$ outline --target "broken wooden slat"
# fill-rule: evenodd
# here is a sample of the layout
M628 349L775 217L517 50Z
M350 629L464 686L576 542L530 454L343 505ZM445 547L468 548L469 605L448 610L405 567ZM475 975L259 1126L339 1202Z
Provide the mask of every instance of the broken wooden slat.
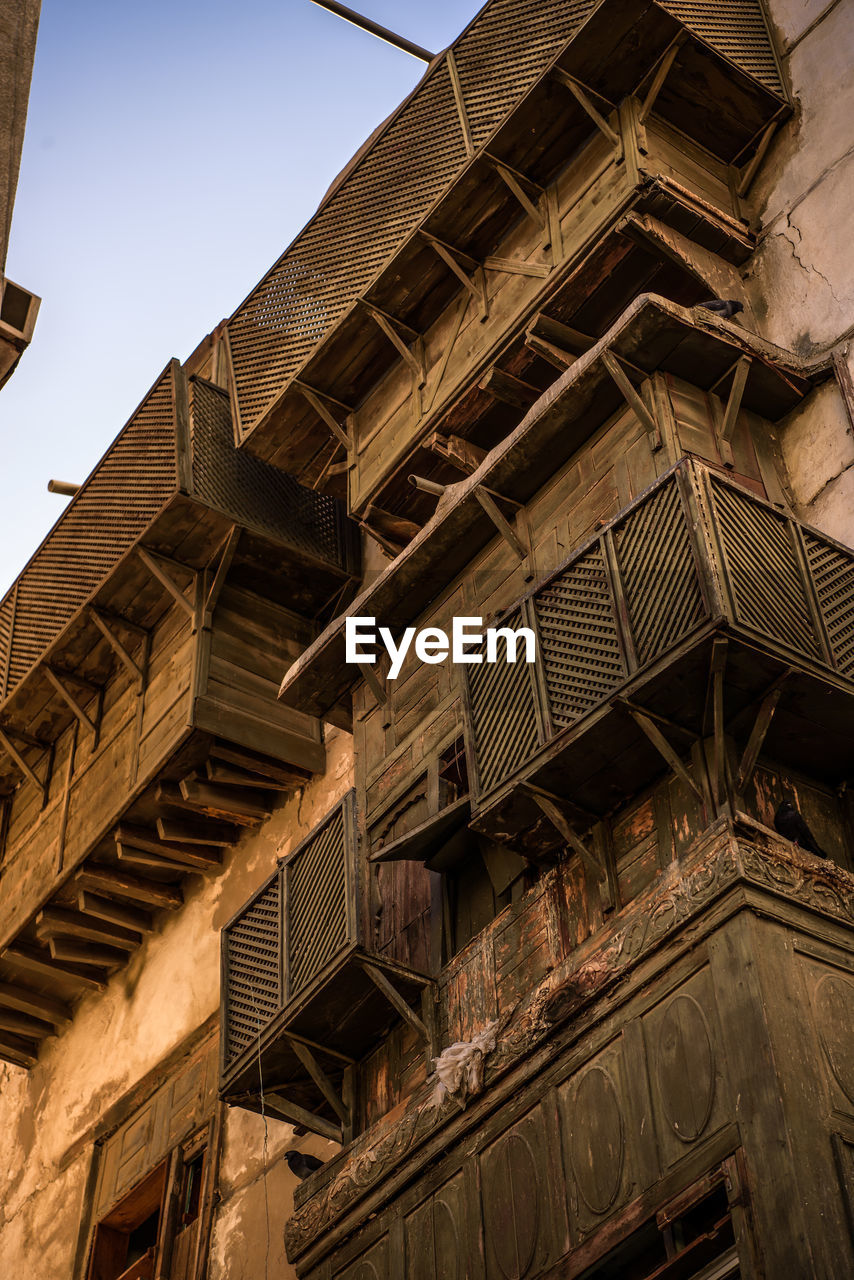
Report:
M109 896L116 894L157 908L178 909L183 903L183 893L180 886L173 886L134 876L119 868L88 864L78 870L74 877L75 884L101 892Z

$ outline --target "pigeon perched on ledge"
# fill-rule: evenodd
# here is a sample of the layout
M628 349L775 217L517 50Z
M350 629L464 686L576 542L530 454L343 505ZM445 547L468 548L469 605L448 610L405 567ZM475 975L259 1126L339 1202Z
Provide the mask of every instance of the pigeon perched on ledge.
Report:
M795 806L790 801L784 801L779 806L774 817L774 824L775 830L796 845L822 858L829 858L816 842L807 824Z
M729 299L714 299L702 302L696 305L724 318L730 319L744 309L743 304L737 300Z
M321 1168L324 1162L312 1155L295 1150L289 1150L284 1154L290 1171L302 1181Z

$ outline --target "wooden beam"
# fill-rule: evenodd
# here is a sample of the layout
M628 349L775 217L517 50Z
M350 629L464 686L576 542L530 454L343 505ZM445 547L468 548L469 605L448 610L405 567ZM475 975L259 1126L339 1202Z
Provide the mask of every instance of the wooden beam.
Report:
M152 907L173 910L183 905L183 893L180 887L156 882L148 879L136 877L120 868L89 864L82 867L75 873L74 883L78 886L101 892L109 896L117 894Z
M672 770L695 794L702 804L705 798L700 787L684 765L682 761L655 724L648 716L631 705L617 700L625 709Z
M0 1036L0 1059L13 1065L28 1069L36 1064L38 1060L35 1046L31 1047L8 1036Z
M296 766L286 765L272 759L260 757L247 750L227 743L215 742L209 751L212 758L262 776L270 781L270 786L277 783L284 786L301 785L312 775Z
M495 398L514 407L527 410L541 395L540 389L494 366L480 379L478 385L480 389L488 392Z
M596 856L579 837L557 803L537 790L528 790L532 797L544 814L570 847L579 855L585 868L597 882L603 881L607 878L605 870Z
M70 967L44 955L35 953L22 945L9 946L2 955L2 959L20 971L43 980L53 981L58 978L93 990L103 990L106 986L106 978L99 978L74 966Z
M740 795L752 775L766 736L783 692L782 687L778 687L767 694L760 706L749 738L739 765L734 786L735 793Z
M222 856L219 848L211 845L204 847L169 840L150 829L127 823L121 823L116 829L114 835L117 846L128 847L148 853L170 862L176 867L205 869L220 865Z
M88 612L92 620L106 639L116 654L131 674L140 680L144 679L144 672L142 666L138 664L131 654L113 630L107 618L104 614L92 607Z
M48 664L43 664L42 669L49 682L80 722L97 736L97 725L88 714L71 692L66 687L56 672Z
M172 846L200 845L227 848L236 843L240 834L234 827L223 823L203 820L184 820L161 817L156 818L157 831L162 841Z
M431 409L435 401L446 372L469 305L469 298L465 294L460 297L438 366L436 371L434 383L425 407L425 412Z
M656 100L671 69L684 39L684 32L680 32L663 55L657 69L651 85L643 101L638 114L638 122L643 124L651 112Z
M601 353L601 359L604 366L615 383L629 406L641 422L649 436L653 449L660 448L661 441L657 423L616 358L612 352L606 350Z
M520 561L526 559L529 553L527 548L523 544L512 527L501 512L490 493L481 486L476 486L473 491L477 500L496 528L499 534L505 539Z
M116 949L96 945L84 940L78 940L65 937L51 937L48 944L51 954L55 959L93 968L99 971L110 971L121 967L127 960L129 954L124 948Z
M230 821L245 826L256 826L269 819L272 812L270 805L263 802L263 798L251 789L241 790L234 786L221 787L194 774L182 779L178 785L178 796L174 798L174 788L170 788L167 798L165 790L168 784L162 784L158 789L158 795L163 791L168 803L173 803L210 817Z
M530 262L519 259L509 259L492 255L488 255L484 260L483 265L484 269L509 274L513 274L536 278L547 278L551 273L552 268L548 264Z
M280 793L292 792L296 787L304 785L307 779L303 776L295 773L292 781L286 782L278 781L249 772L235 766L229 766L210 757L205 764L205 774L209 781L222 787L247 788L265 790Z
M719 434L719 438L729 444L731 443L747 380L752 362L750 356L742 355L737 362Z
M0 1030L24 1036L39 1041L55 1033L55 1029L50 1023L32 1017L24 1013L10 1010L0 1006Z
M35 926L36 934L40 939L49 941L54 938L69 938L95 942L127 951L135 950L142 942L142 935L137 929L131 929L102 920L98 920L75 911L54 907L45 907L36 915Z
M419 1036L424 1042L430 1042L429 1030L424 1023L414 1012L383 972L365 960L359 960L360 965L367 975L387 1000L398 1013Z
M372 663L361 663L359 666L364 679L371 689L378 705L385 706L388 701L388 696L384 684L375 671Z
M475 148L471 132L467 109L456 62L452 47L448 47L445 58L451 82L467 155L471 158L475 155Z
M0 729L0 745L14 762L28 780L37 788L44 798L46 794L46 786L14 746L5 732Z
M593 91L584 88L560 67L553 67L552 74L563 86L567 88L595 125L612 144L619 147L620 141L619 136L592 103L588 94Z
M432 433L424 442L424 447L468 475L472 474L479 468L487 454L486 450L456 435L443 436L438 431Z
M184 861L178 861L173 857L142 850L126 843L118 843L116 847L117 857L122 865L138 868L145 870L172 871L185 875L191 872L207 870L211 864L198 865L194 862Z
M55 1026L67 1025L71 1019L71 1008L60 1000L36 991L2 982L0 986L0 1004L5 1008L29 1014Z
M163 557L156 557L142 546L136 546L136 554L152 575L159 581L178 604L193 619L195 615L195 606L187 597L184 592L162 564Z
M343 426L339 423L326 404L315 390L296 380L293 384L329 429L335 439L349 451L352 443Z
M266 1112L291 1124L300 1125L308 1130L337 1143L343 1143L343 1134L341 1126L313 1114L304 1108L283 1097L279 1092L265 1092L263 1096L264 1108Z
M486 156L487 160L491 163L492 167L514 196L526 214L541 230L545 230L546 224L546 218L542 211L531 199L525 191L520 180L520 176L512 168L490 156ZM537 189L542 195L542 187ZM531 182L532 186L537 187L535 183ZM524 182L530 182L526 177Z
M326 1073L317 1061L310 1049L304 1042L289 1036L285 1032L285 1038L307 1071L321 1093L338 1117L343 1125L348 1125L350 1121L350 1114Z
M98 920L143 933L150 932L154 926L151 914L138 908L118 903L111 899L98 895L87 889L79 888L77 897L78 907L81 912Z

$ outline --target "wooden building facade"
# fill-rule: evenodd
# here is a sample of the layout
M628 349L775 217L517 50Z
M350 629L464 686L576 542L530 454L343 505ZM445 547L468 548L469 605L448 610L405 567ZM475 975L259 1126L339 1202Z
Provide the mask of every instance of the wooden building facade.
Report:
M802 502L790 442L806 421L820 440L838 419L854 430L854 392L846 337L785 342L753 192L797 113L762 0L708 4L666 0L490 0L331 189L313 220L244 302L183 366L172 360L0 606L0 1057L37 1077L67 1029L125 982L131 1003L169 920L221 938L221 1003L64 1148L62 1170L85 1158L71 1280L218 1280L241 1264L264 1276L270 1260L269 1131L314 1144L325 1163L294 1191L281 1274L314 1280L704 1280L837 1277L854 1272L854 807L854 527ZM534 635L534 661L424 661L411 649L401 668L347 663L346 617L369 617L389 629L451 629L455 617ZM774 827L780 803L793 803L825 857L787 840ZM240 1179L260 1160L266 1220L247 1208ZM714 297L738 304L727 316L701 305ZM187 877L222 888L200 899Z

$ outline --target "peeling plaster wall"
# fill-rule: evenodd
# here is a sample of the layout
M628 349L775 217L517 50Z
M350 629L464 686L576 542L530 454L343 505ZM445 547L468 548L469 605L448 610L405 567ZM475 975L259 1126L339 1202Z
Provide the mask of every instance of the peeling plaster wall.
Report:
M71 1280L93 1146L85 1137L100 1118L219 1009L219 930L272 871L276 860L297 845L352 785L351 736L327 727L327 771L286 801L260 831L250 833L229 853L220 874L193 877L186 882L184 908L161 917L161 929L144 943L104 992L90 994L79 1003L72 1023L61 1035L46 1042L41 1059L30 1073L0 1063L0 1276L22 1275L22 1260L37 1264L40 1280ZM221 1202L215 1219L209 1273L212 1278L265 1280L265 1199L269 1206L271 1250L268 1274L282 1280L293 1274L284 1259L282 1237L285 1218L290 1215L295 1181L280 1158L294 1138L291 1126L269 1119L266 1157L264 1151L264 1125L261 1118L230 1110L225 1118ZM299 1148L323 1156L334 1147L314 1137L300 1140Z
M747 279L762 334L808 360L827 359L832 351L840 352L850 371L854 369L854 276L851 208L854 196L854 4L847 0L767 0L768 12L795 112L779 131L758 172L749 197L750 212L760 234ZM842 541L854 545L854 438L851 419L854 404L846 408L836 380L821 387L781 427L781 443L798 516Z

